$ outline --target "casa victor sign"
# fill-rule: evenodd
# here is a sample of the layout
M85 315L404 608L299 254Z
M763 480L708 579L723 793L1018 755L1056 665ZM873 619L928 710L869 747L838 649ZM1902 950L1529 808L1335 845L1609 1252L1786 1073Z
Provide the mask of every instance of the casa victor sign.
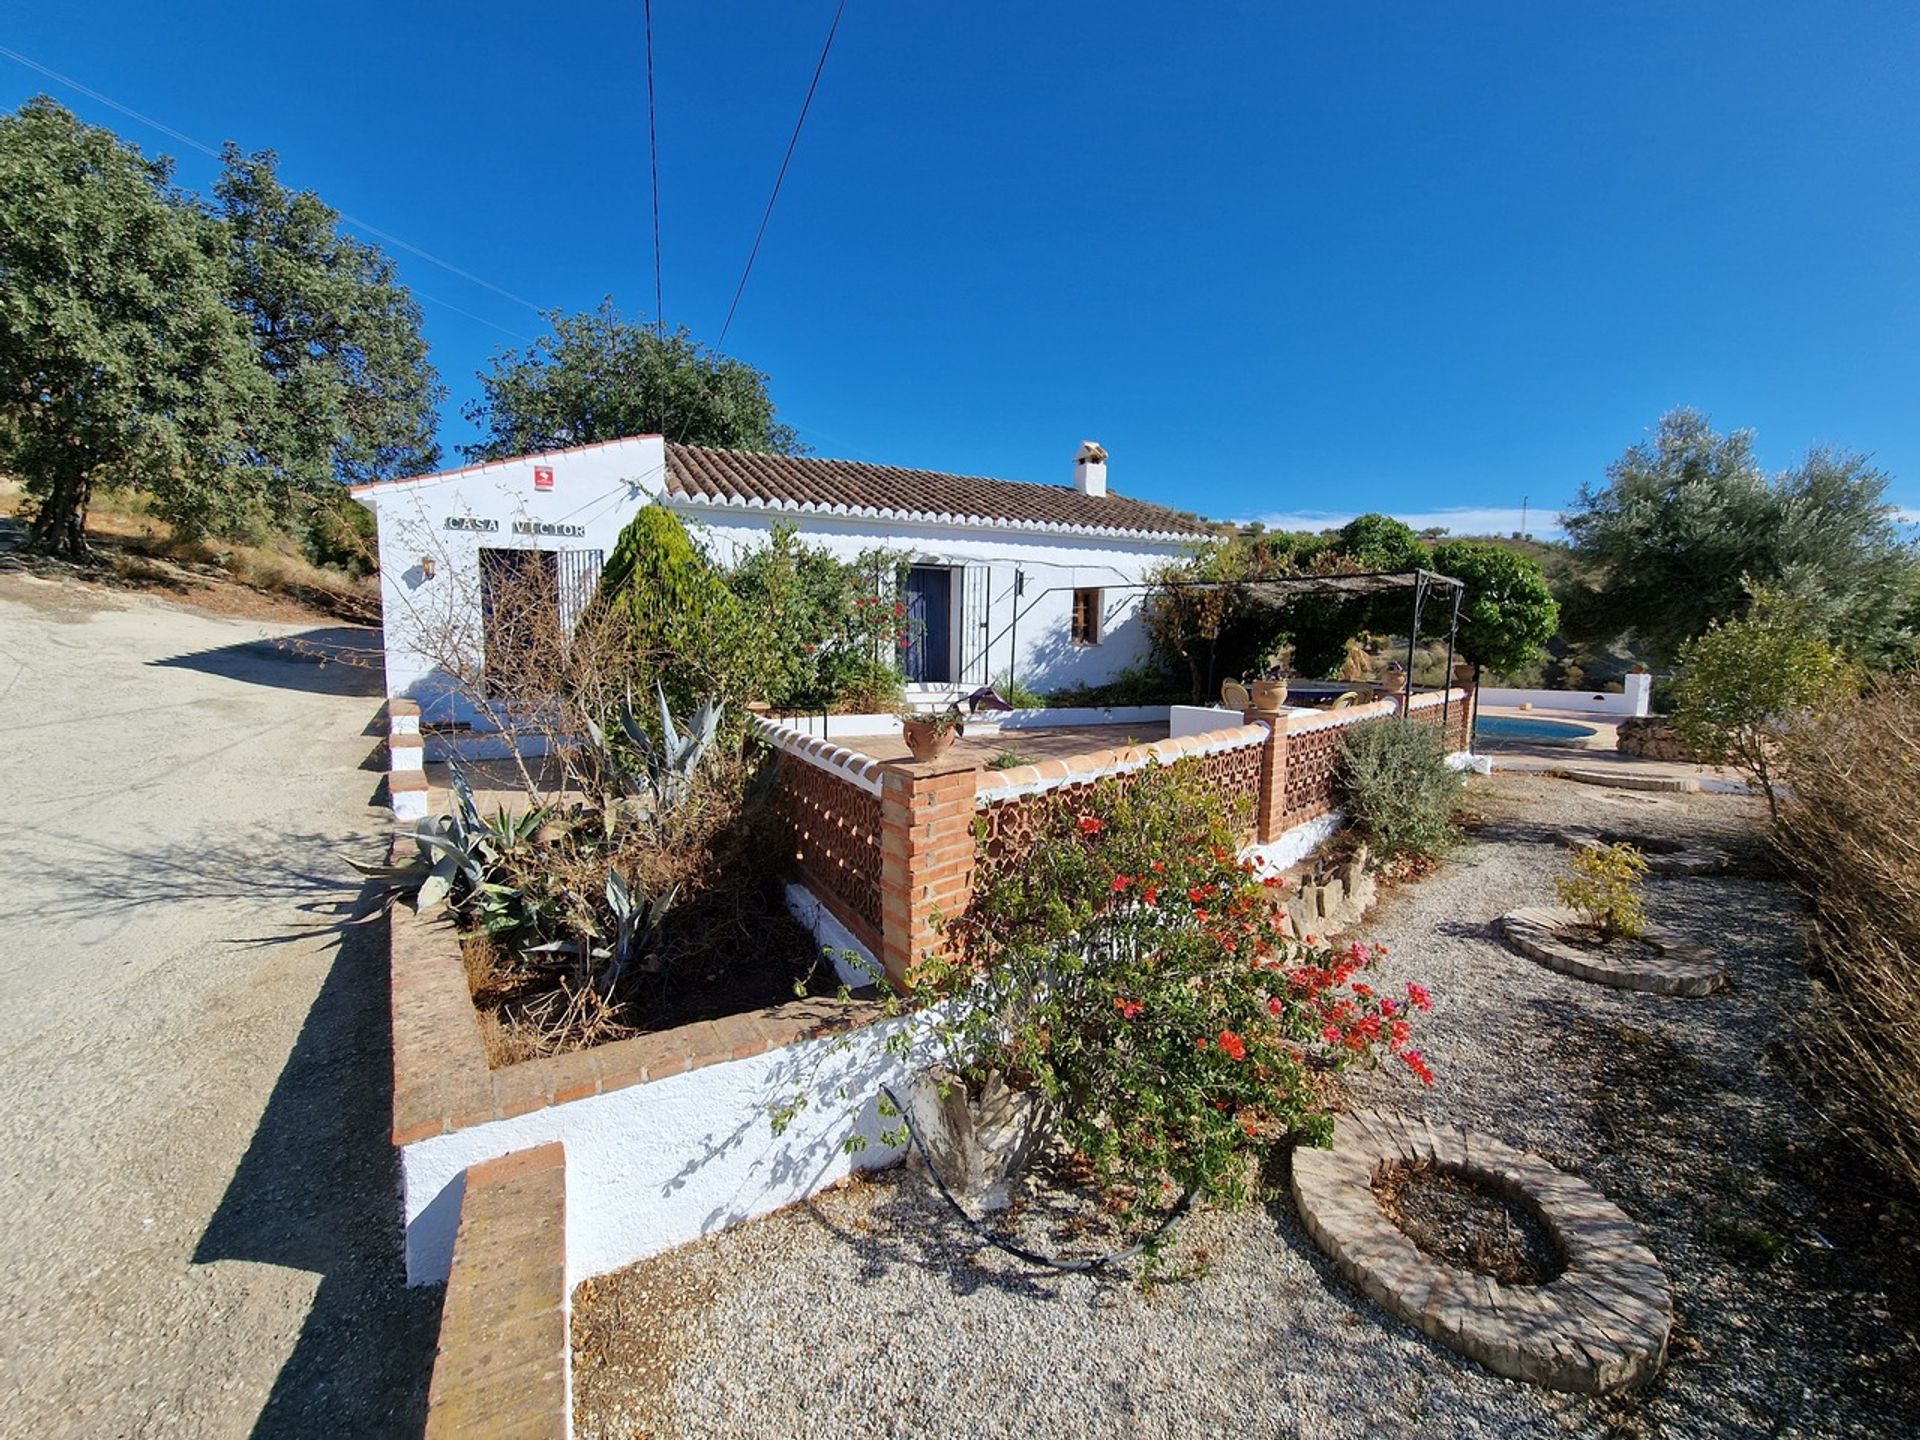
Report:
M512 533L517 535L562 538L584 538L587 530L583 525L524 520L512 521ZM442 522L446 530L488 533L498 533L501 527L498 519L468 516L446 516Z

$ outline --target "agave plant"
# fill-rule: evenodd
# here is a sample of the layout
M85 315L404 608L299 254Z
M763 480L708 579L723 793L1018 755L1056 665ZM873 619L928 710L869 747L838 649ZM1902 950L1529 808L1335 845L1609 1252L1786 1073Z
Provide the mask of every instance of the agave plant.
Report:
M603 727L590 719L586 723L600 772L624 796L640 793L642 786L651 797L654 814L667 814L686 799L700 762L717 735L722 709L720 702L708 696L683 733L673 717L663 687L656 681L660 739L657 743L636 717L630 690L622 705L617 720L626 750L640 758L637 770Z
M487 882L488 870L504 858L521 852L546 820L548 811L541 807L513 816L502 807L492 819L481 818L471 784L456 766L449 779L456 801L447 814L417 820L412 835L417 853L399 864L371 866L348 860L359 872L387 883L396 894L415 890L415 905L424 911L448 898L456 879L465 876L471 891L482 896L489 930L513 928L499 919L519 896L514 887Z
M678 893L678 884L657 898L633 891L616 870L609 868L605 889L606 902L615 922L612 936L595 935L590 938L563 938L525 949L526 956L549 955L568 956L582 963L582 969L592 976L594 986L603 999L610 998L630 968L637 962L645 969L658 969L658 961L653 952L662 922Z

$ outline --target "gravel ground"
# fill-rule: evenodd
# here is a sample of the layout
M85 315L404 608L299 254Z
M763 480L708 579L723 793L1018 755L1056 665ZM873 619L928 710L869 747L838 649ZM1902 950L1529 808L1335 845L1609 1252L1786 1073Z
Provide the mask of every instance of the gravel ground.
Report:
M1756 853L1757 804L1724 796L1637 796L1520 775L1475 785L1476 840L1432 878L1388 894L1361 932L1394 946L1385 979L1426 981L1437 999L1422 1035L1439 1080L1424 1093L1400 1076L1362 1076L1358 1097L1473 1125L1583 1174L1639 1221L1673 1281L1678 1319L1669 1368L1645 1393L1602 1401L1558 1395L1492 1376L1388 1317L1344 1284L1309 1241L1285 1198L1237 1214L1197 1213L1181 1227L1168 1281L1042 1276L974 1243L915 1174L893 1171L586 1286L575 1299L578 1432L581 1436L1361 1436L1417 1429L1422 1436L1885 1436L1920 1432L1920 1264L1845 1159L1822 1151L1819 1131L1774 1059L1787 1010L1805 988L1795 960L1799 903ZM1697 1001L1600 990L1509 953L1490 930L1499 911L1549 900L1556 827L1579 822L1711 838L1742 850L1750 862L1741 876L1656 880L1648 893L1652 918L1718 944L1737 978L1732 992Z
M385 923L366 924L360 886L339 857L376 855L378 773L358 768L377 742L363 732L377 705L377 675L290 658L271 642L294 633L323 644L368 643L364 630L202 615L144 595L0 573L0 718L6 843L0 847L0 1292L0 1436L418 1435L441 1292L403 1288L389 1108Z

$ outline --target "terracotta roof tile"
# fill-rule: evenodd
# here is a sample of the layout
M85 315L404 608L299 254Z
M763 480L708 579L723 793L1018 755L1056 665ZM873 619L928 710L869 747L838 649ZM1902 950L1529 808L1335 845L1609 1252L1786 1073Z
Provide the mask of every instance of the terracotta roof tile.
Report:
M1212 532L1205 523L1154 504L1117 495L1085 496L1069 486L954 475L873 464L668 443L666 447L668 494L702 502L800 511L959 519L1017 528L1062 529L1140 535L1206 536Z

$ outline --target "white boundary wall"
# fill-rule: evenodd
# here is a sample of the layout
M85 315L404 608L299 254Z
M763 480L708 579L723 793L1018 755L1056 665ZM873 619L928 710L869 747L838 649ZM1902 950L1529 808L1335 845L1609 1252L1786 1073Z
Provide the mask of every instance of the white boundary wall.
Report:
M567 1287L805 1199L855 1172L889 1165L903 1152L884 1143L881 1132L896 1123L879 1116L879 1087L885 1083L902 1094L918 1062L886 1051L887 1037L920 1021L904 1016L748 1058L720 1063L417 1141L400 1149L408 1284L438 1283L447 1277L469 1165L556 1140L567 1150ZM772 1135L770 1110L803 1094L809 1102L782 1137ZM867 1148L850 1156L841 1144L850 1134L866 1138Z
M1482 706L1516 707L1527 703L1538 708L1608 715L1643 717L1650 713L1652 676L1643 672L1624 676L1624 691L1620 693L1486 687L1479 691Z

